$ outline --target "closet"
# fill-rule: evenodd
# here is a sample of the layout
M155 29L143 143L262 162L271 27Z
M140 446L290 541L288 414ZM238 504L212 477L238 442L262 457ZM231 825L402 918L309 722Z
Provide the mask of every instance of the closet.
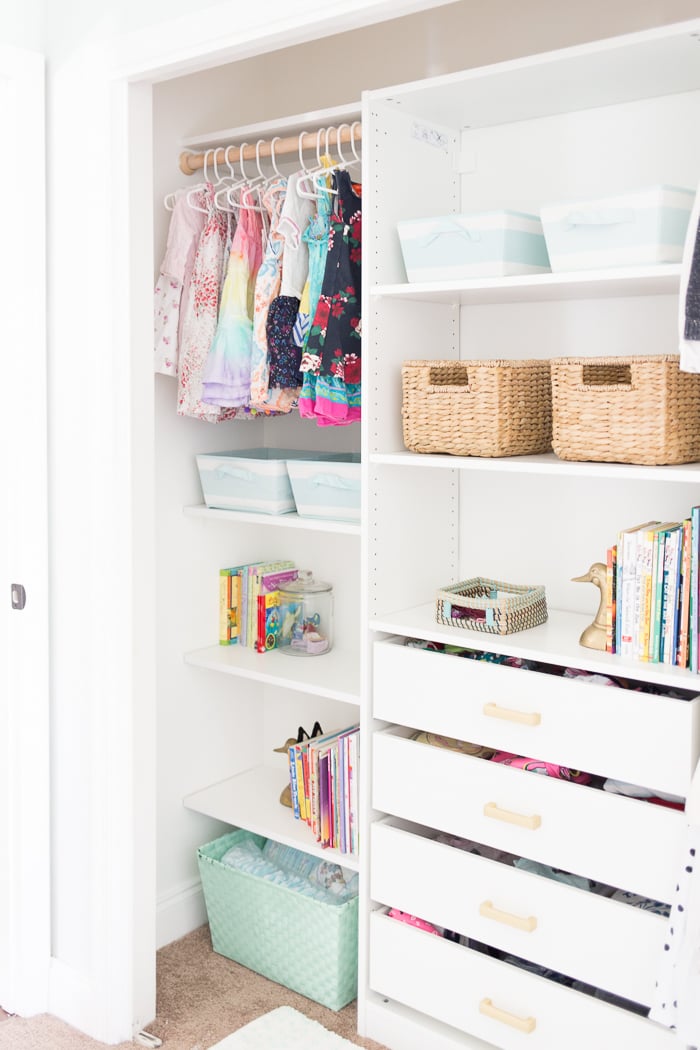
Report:
M668 925L662 915L568 885L508 865L504 853L663 903L673 898L685 822L684 813L415 741L415 731L451 737L686 797L700 750L698 679L691 672L582 648L578 637L594 615L598 600L571 580L604 556L619 530L650 519L681 520L700 496L698 463L673 468L566 462L551 454L495 459L413 454L403 447L401 423L401 363L406 361L676 353L679 265L407 284L397 234L399 220L503 209L536 214L547 202L585 199L659 183L695 188L700 177L700 143L694 133L700 111L699 23L367 93L362 124L366 154L365 383L374 403L366 406L368 628L373 678L363 722L373 737L371 779L367 1033L395 1047L534 1046L671 1048L676 1042L672 1031L647 1019ZM477 576L545 586L550 619L533 630L501 636L442 626L435 621L435 589ZM554 675L429 651L430 641L553 666ZM564 667L638 681L637 691L563 680ZM389 917L392 907L462 935L458 944Z
M278 799L287 779L286 759L275 751L301 725L337 729L361 719L362 847L358 858L337 857L361 871L358 1021L361 1033L398 1050L521 1045L518 1021L535 1017L532 1045L672 1047L673 1035L637 1014L387 918L391 906L577 977L584 983L645 1004L663 920L610 901L601 910L580 890L552 886L436 841L437 832L460 835L665 901L682 815L586 789L432 749L409 738L414 729L468 739L494 734L484 703L542 715L544 758L685 795L700 747L698 702L593 688L587 705L577 683L539 682L527 673L409 648L403 640L440 641L688 690L694 697L696 676L583 650L577 639L595 612L593 594L569 581L602 556L620 528L653 518L678 519L697 501L700 470L564 463L551 455L486 461L408 454L401 439L401 364L403 360L674 352L678 267L429 285L406 284L396 227L400 219L502 208L536 212L541 203L660 183L695 187L700 179L700 143L694 133L700 109L699 25L682 26L461 73L470 13L461 3L158 83L153 90L154 265L161 259L167 231L165 195L198 179L177 167L181 151L253 143L361 120L363 168L363 426L322 429L296 415L208 424L176 416L174 378L158 375L154 385L158 735L158 944L164 944L206 921L196 870L196 848L236 825L327 857ZM363 495L360 526L203 508L195 455L263 446L361 452ZM217 644L219 568L264 558L288 558L334 584L335 649L320 659L300 661ZM548 624L522 636L475 636L434 623L434 590L474 575L546 585ZM533 950L517 928L504 941L478 909L484 902L513 915L537 915L545 946ZM532 851L527 829L482 817L487 802L527 814L543 811L544 844ZM499 720L495 745L534 755L527 726ZM589 930L604 929L621 951L610 964ZM276 157L281 171L295 171L295 157ZM363 62L336 60L356 52Z

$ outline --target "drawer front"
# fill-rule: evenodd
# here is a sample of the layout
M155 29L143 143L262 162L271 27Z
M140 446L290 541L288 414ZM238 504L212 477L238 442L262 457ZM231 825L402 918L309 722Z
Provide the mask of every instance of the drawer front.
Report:
M597 1047L643 1050L678 1050L673 1032L630 1012L493 959L375 912L370 919L370 987L375 991L506 1050L527 1048L585 1050Z
M394 907L546 967L640 1003L650 1004L667 926L664 917L443 844L383 821L372 826L371 873L371 896L375 901Z
M413 741L407 738L411 730L395 728L374 734L373 806L386 813L474 840L667 903L674 893L674 860L678 854L685 825L685 813Z
M374 713L377 718L473 742L675 794L686 796L700 750L700 698L680 700L610 687L408 647L391 640L374 644Z

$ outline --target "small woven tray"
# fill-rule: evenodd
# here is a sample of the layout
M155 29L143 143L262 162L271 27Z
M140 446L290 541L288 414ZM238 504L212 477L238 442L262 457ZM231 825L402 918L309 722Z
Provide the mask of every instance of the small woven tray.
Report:
M436 621L442 624L495 634L508 634L538 626L548 620L544 586L517 585L481 577L476 577L438 590L436 608Z
M420 453L445 453L463 456L496 457L541 453L551 451L551 384L549 360L499 360L461 360L405 361L402 366L402 412L403 438L406 449Z
M560 459L575 461L598 461L650 465L678 464L700 460L700 375L680 371L678 354L596 358L556 358L551 361L553 404L553 450Z

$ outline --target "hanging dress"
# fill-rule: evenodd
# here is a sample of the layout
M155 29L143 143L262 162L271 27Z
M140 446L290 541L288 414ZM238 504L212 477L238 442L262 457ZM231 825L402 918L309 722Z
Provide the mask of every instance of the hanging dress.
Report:
M308 246L309 258L309 274L306 287L303 291L299 314L294 331L295 342L302 331L303 337L300 370L302 378L302 387L298 400L299 414L305 418L314 418L314 409L316 379L320 369L321 359L320 354L308 351L308 344L311 332L311 322L315 316L322 289L328 253L328 244L333 194L321 192L320 187L327 185L327 176L316 180L320 194L317 200L317 209L315 217L311 220L303 237ZM331 182L331 188L335 189L335 178Z
M203 400L208 404L236 409L248 405L250 396L250 375L253 328L252 305L253 290L262 259L262 224L259 212L241 206L238 213L238 222L231 246L218 321L203 375ZM242 204L254 203L253 195L246 187L241 194Z
M255 286L250 393L250 407L258 411L268 413L275 407L267 403L269 376L267 333L267 319L270 305L279 293L284 242L278 234L278 227L287 185L287 177L278 177L269 182L262 196L262 201L269 219L269 234L265 254L259 270Z
M182 190L177 193L169 225L165 254L161 263L154 293L154 372L172 376L176 375L186 304L188 297L196 252L205 221L206 194L194 194L194 207L189 204L187 198L188 191Z
M219 305L219 292L227 233L226 217L214 208L213 189L209 184L206 195L208 212L195 257L188 301L186 305L179 361L177 414L215 423L222 417L220 408L202 401L202 377L216 329Z
M338 192L335 209L331 219L322 291L311 328L307 348L307 362L313 359L315 367L309 369L316 378L313 393L313 414L320 425L344 425L360 420L361 311L361 202L359 185L354 185L348 172L342 169L336 175L335 181Z
M277 231L284 244L280 290L276 299L271 303L267 320L267 335L269 370L269 387L267 401L279 411L289 412L295 404L301 388L301 375L299 370L302 349L293 340L293 330L298 315L301 298L308 279L309 265L308 245L303 236L315 212L315 199L300 196L296 189L301 175L297 172L290 177Z

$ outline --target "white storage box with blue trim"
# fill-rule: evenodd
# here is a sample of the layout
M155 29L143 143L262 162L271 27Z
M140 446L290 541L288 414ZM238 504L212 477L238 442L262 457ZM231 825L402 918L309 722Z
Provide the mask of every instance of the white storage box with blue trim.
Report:
M684 242L694 198L693 190L663 185L659 185L630 192L591 200L560 203L542 206L541 214L552 270L558 272L577 270L679 262L682 257Z
M416 283L549 272L550 268L540 216L507 210L480 213L447 215L442 217L400 221L397 225L408 282Z
M196 459L206 507L273 514L284 514L295 511L295 503L287 468L287 461L309 459L316 461L324 457L319 452L268 448L255 448L244 450L197 454Z
M360 521L360 455L355 453L338 453L317 461L289 460L287 466L297 510L300 516L356 522Z

